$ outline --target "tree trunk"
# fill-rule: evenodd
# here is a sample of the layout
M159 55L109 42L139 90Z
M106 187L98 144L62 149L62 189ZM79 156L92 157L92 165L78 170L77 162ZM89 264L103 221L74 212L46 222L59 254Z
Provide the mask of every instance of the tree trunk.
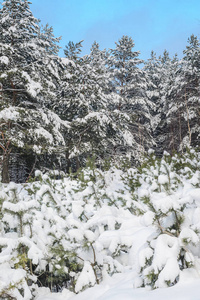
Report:
M191 131L189 119L189 112L187 100L186 89L185 90L185 101L187 116L187 121L189 136L189 147L191 144Z
M3 155L2 170L1 177L2 175L2 183L8 183L10 182L9 171L9 159L10 153L4 153Z

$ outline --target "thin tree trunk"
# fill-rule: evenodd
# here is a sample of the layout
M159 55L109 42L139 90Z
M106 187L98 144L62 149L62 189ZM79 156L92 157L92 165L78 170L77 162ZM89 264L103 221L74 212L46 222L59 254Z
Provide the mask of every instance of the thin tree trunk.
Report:
M171 138L170 142L171 146L171 152L173 155L174 150L175 152L174 138L174 131L172 125L172 123L170 127L171 133Z
M10 182L9 169L9 162L11 150L10 145L10 141L7 141L6 143L5 137L3 131L1 134L2 138L1 140L3 143L4 144L0 143L0 148L1 148L3 152L2 159L2 168L1 175L2 183L8 183ZM10 124L7 125L10 126Z
M179 126L179 136L181 148L181 152L183 152L182 137L181 121L180 107L179 105L178 108L178 112Z
M189 136L189 145L191 145L191 130L189 120L189 111L187 101L186 88L185 90L185 101L187 116L187 121Z
M2 178L2 183L8 183L10 182L9 169L9 161L10 153L4 153L3 155L2 170L2 174L1 172Z

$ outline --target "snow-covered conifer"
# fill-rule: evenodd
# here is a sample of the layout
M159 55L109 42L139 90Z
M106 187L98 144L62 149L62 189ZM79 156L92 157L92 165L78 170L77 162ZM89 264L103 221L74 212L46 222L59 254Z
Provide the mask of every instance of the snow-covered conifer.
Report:
M41 34L39 27L39 21L31 13L28 0L6 0L2 5L0 12L0 67L1 99L3 104L0 111L1 127L1 149L3 152L3 163L2 178L4 182L9 181L8 170L9 156L11 159L15 152L26 152L26 155L42 153L48 153L47 145L50 143L64 146L60 131L56 132L57 125L53 129L49 122L50 118L55 125L58 119L56 114L47 110L51 107L50 100L55 97L55 92L58 84L59 78L60 63L58 58L50 51L57 40L52 37L52 29L45 33ZM40 138L40 145L37 146L36 138L39 134ZM49 124L50 128L47 128L45 124ZM60 142L54 142L58 138ZM12 146L12 153L9 152ZM43 148L44 151L39 151Z
M180 107L183 107L182 112L183 110L182 117L185 125L182 131L182 147L186 147L188 145L197 145L200 136L199 129L199 124L200 120L198 111L199 103L199 77L200 67L199 63L200 51L200 47L199 40L193 34L188 40L189 44L184 52L184 56L182 60L179 78L178 99Z
M150 107L154 106L149 100L146 94L146 77L144 71L138 67L143 62L138 58L139 54L139 51L133 51L134 44L133 39L127 36L123 36L118 42L115 49L111 49L111 55L108 61L110 66L114 82L115 89L118 99L118 103L115 108L119 114L124 114L124 124L123 124L129 137L130 154L132 157L139 158L138 154L144 151L153 141L151 134L150 121L151 117L150 112ZM124 147L126 150L126 145Z

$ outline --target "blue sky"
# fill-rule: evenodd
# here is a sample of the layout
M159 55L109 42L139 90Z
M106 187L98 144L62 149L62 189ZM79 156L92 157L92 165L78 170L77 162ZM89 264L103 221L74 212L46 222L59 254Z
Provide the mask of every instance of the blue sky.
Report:
M90 53L91 44L96 40L100 45L101 49L108 48L115 48L115 42L119 40L124 34L132 37L135 43L135 49L141 52L140 58L145 59L149 58L152 49L160 56L166 48L172 57L177 52L180 58L187 44L187 40L190 35L194 34L200 37L200 0L32 0L31 9L35 17L40 18L43 24L49 23L54 29L55 36L62 36L61 46L64 48L68 41L78 42L84 39L83 48L83 54ZM62 49L59 55L63 56Z

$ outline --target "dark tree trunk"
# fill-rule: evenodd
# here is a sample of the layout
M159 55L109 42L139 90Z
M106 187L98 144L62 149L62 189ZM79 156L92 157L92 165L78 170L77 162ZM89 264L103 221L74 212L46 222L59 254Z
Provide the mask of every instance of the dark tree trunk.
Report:
M1 177L2 175L2 183L8 183L10 182L9 169L9 159L10 153L6 153L6 155L4 152L3 156L2 169Z

